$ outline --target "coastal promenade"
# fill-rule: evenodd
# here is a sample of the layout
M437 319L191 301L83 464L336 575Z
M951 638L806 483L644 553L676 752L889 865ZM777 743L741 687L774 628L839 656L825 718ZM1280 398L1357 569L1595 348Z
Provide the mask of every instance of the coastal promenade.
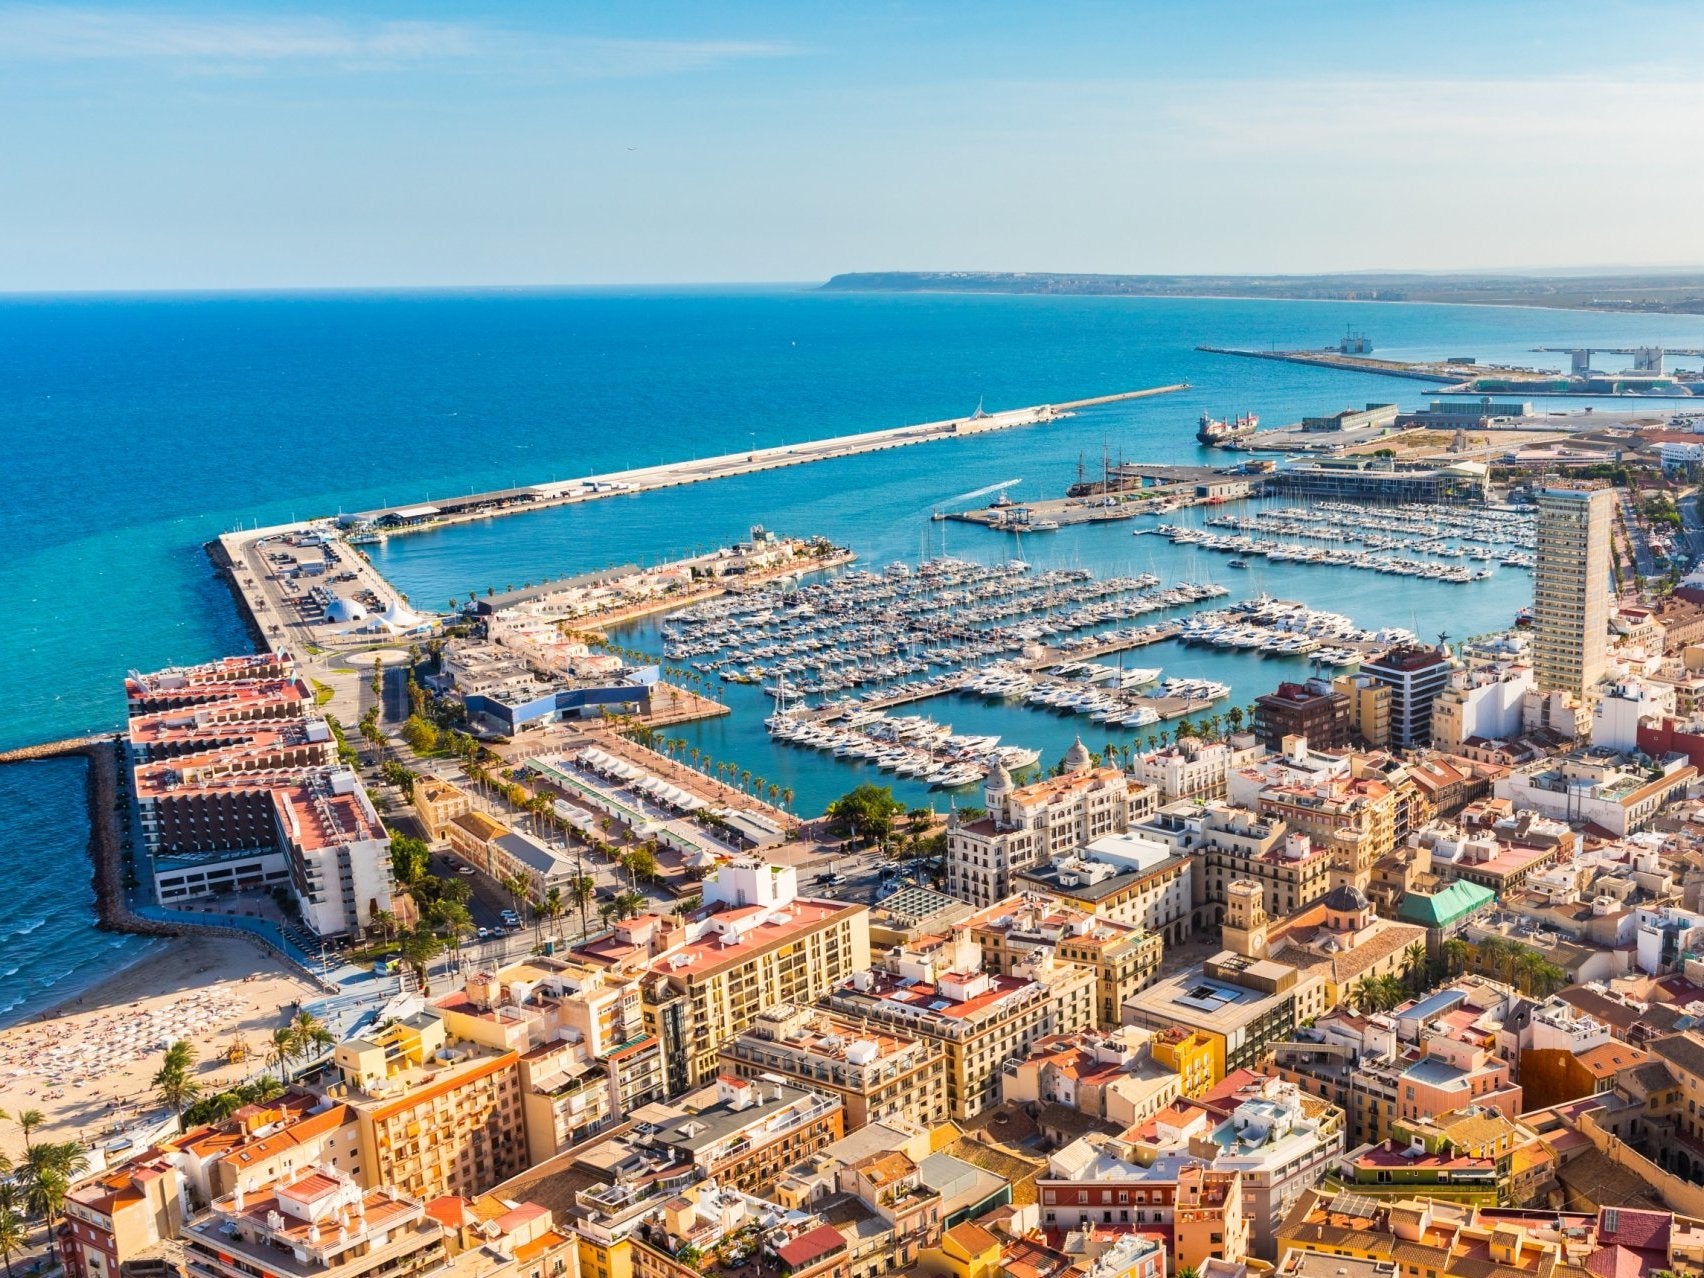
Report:
M963 438L1054 421L1084 408L1178 392L1189 388L1185 382L1062 402L764 448L469 495L422 504L385 507L359 513L361 522L384 529L386 537L504 515L637 493L932 442Z

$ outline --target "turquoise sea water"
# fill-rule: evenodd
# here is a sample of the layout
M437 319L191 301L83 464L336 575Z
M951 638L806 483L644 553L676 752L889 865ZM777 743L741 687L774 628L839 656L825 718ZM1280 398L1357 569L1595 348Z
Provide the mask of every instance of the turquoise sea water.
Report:
M1394 358L1461 354L1530 363L1534 344L1697 344L1683 319L1530 310L1336 303L862 295L759 289L36 299L0 299L0 414L10 446L0 480L0 595L11 607L0 641L0 747L118 725L123 671L204 659L246 645L226 590L210 573L200 544L226 528L946 417L1179 381L1193 384L1185 393L1089 410L1066 422L569 508L390 541L374 558L420 604L635 558L656 559L741 536L751 523L843 540L871 563L941 552L998 559L1014 552L1002 535L927 519L956 495L1020 476L1016 499L1056 496L1103 452L1179 463L1202 457L1191 436L1197 414L1257 411L1271 424L1374 400L1422 404L1428 384L1200 354L1195 345L1322 346L1353 325ZM90 977L133 943L92 933L78 765L0 770L0 970L17 967L0 999L19 1013ZM1460 587L1293 564L1260 572L1258 585L1372 622L1465 634L1501 623L1526 599L1526 575L1503 569L1494 581ZM1214 578L1243 591L1256 585L1212 554L1193 555L1115 524L1026 538L1020 553L1033 562ZM853 769L768 744L757 721L766 699L736 688L735 717L676 733L794 789L807 807L845 789ZM1057 753L1084 722L955 698L930 712ZM1141 662L1231 680L1242 702L1297 670L1274 660L1163 647L1145 651Z

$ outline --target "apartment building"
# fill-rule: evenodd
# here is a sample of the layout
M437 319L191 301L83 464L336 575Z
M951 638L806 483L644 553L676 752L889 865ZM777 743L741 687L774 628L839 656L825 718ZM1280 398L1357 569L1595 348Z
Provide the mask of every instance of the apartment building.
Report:
M1326 1187L1306 1194L1279 1233L1278 1253L1287 1258L1280 1272L1287 1278L1327 1278L1347 1272L1358 1278L1398 1277L1411 1271L1446 1278L1493 1272L1513 1278L1589 1278L1631 1257L1642 1270L1668 1267L1678 1232L1668 1214L1608 1206L1595 1213L1529 1212L1452 1203L1428 1196L1378 1197Z
M188 1215L188 1187L168 1152L152 1149L123 1166L82 1181L65 1192L62 1210L63 1220L58 1239L59 1256L68 1278L120 1278L123 1268L165 1240L176 1237Z
M712 1085L673 1102L653 1104L638 1112L642 1125L622 1140L626 1145L662 1154L674 1164L691 1164L702 1178L746 1192L759 1192L769 1187L790 1167L844 1136L844 1110L838 1095L790 1086L774 1073L748 1079L723 1074Z
M1389 744L1400 749L1411 749L1432 744L1432 707L1449 682L1456 664L1446 648L1400 646L1361 664L1360 675L1389 689Z
M1158 804L1169 804L1184 800L1223 798L1226 794L1227 778L1233 770L1260 758L1261 748L1253 734L1237 733L1223 741L1209 742L1195 736L1185 736L1174 744L1137 756L1131 769L1138 780L1155 790Z
M423 1196L446 1194L474 1195L516 1174L529 1163L517 1053L449 1036L444 1016L422 1008L337 1045L332 1060L341 1080L340 1097L358 1116L364 1182Z
M1348 746L1353 732L1350 697L1323 679L1312 679L1303 683L1283 682L1272 692L1256 697L1253 734L1266 750L1281 750L1287 737L1303 737L1318 749L1330 751Z
M133 675L125 681L129 718L125 740L133 821L155 899L167 905L215 893L284 887L292 892L307 925L325 937L359 935L377 911L390 909L392 888L388 835L356 775L337 761L335 739L288 654L279 652Z
M392 1189L368 1189L343 1174L314 1170L266 1187L238 1188L185 1228L182 1239L184 1271L188 1278L246 1278L283 1272L298 1278L378 1278L413 1278L445 1268L450 1257L443 1228L427 1214L421 1199Z
M1526 694L1534 689L1533 671L1528 664L1502 662L1452 670L1432 702L1431 742L1435 749L1454 754L1472 739L1509 740L1520 735Z
M1342 1111L1284 1081L1240 1069L1198 1099L1181 1101L1114 1141L1090 1135L1050 1159L1049 1177L1036 1186L1045 1223L1050 1188L1056 1210L1075 1214L1082 1206L1070 1200L1087 1192L1090 1206L1101 1212L1099 1226L1105 1228L1105 1212L1123 1207L1094 1203L1097 1188L1117 1197L1122 1179L1135 1212L1144 1211L1136 1195L1147 1190L1146 1223L1175 1231L1180 1202L1208 1215L1207 1236L1189 1245L1206 1247L1206 1258L1233 1259L1230 1253L1214 1256L1212 1233L1221 1233L1220 1246L1230 1239L1230 1249L1261 1257L1274 1255L1274 1235L1289 1210L1343 1149ZM1191 1187L1183 1174L1191 1166L1213 1175ZM1231 1230L1247 1228L1246 1241L1231 1238ZM1240 1212L1229 1210L1231 1197L1240 1195ZM1095 1152L1092 1160L1081 1153L1085 1143ZM1227 1180L1233 1175L1238 1181L1234 1195ZM1188 1235L1173 1234L1180 1248Z
M1195 860L1133 830L1129 833L1104 835L1074 852L1058 856L1013 876L1013 891L1044 896L1080 913L1131 926L1158 937L1163 944L1184 943L1194 928Z
M1164 946L1158 934L1133 924L1102 917L1058 903L1054 899L1034 891L1021 893L981 910L955 926L970 936L981 951L983 970L1010 975L1043 950L1051 950L1056 960L1093 971L1097 984L1096 1017L1101 1026L1118 1026L1123 1001L1150 982L1158 971Z
M1493 787L1496 797L1509 800L1517 807L1572 824L1590 823L1618 838L1647 828L1666 804L1684 796L1699 772L1681 754L1669 756L1660 761L1654 774L1628 758L1610 751L1586 750L1546 759L1513 770Z
M934 1039L946 1052L948 1113L955 1119L971 1118L999 1102L1001 1067L1006 1060L1025 1055L1039 1038L1089 1028L1095 1020L1096 978L1091 970L1057 962L1045 951L1007 975L983 971L980 947L962 932L950 938L928 938L885 955L880 968L860 970L821 1000L827 1010L880 1027Z
M1497 1111L1478 1106L1395 1120L1389 1140L1348 1150L1336 1159L1326 1185L1373 1197L1421 1194L1431 1199L1483 1206L1527 1206L1533 1190L1549 1180L1555 1157L1534 1133Z
M1066 755L1066 774L1017 788L1005 768L996 766L989 775L984 792L986 815L968 824L950 816L947 833L946 866L948 893L981 908L1012 894L1015 875L1077 850L1104 836L1121 833L1155 809L1157 791L1115 767L1094 767L1080 739Z
M1090 1030L1046 1037L1033 1043L1026 1057L1006 1061L1002 1067L1001 1096L1003 1103L1055 1105L1126 1127L1146 1120L1173 1103L1181 1093L1182 1078L1177 1070L1159 1059L1146 1032L1129 1026L1114 1030Z
M1258 1062L1269 1044L1289 1038L1299 1021L1297 1013L1298 973L1294 967L1269 960L1255 960L1226 951L1200 964L1161 979L1125 1002L1123 1021L1161 1032L1174 1027L1199 1034L1211 1045L1213 1082L1218 1083L1228 1072Z
M444 1018L450 1037L517 1054L521 1095L530 1159L536 1163L602 1130L639 1106L661 1098L667 1090L660 1040L645 1030L639 977L541 954L494 972L475 973L460 991L433 1001L432 1010Z
M760 1012L784 1004L807 1006L870 962L868 912L865 906L799 896L796 869L743 858L721 866L703 885L703 905L678 921L647 914L618 923L612 934L575 947L579 959L639 976L645 1029L662 1043L670 1095L702 1085L720 1072L720 1048L754 1025Z
M831 1093L841 1099L848 1135L876 1121L928 1129L948 1120L946 1053L939 1041L851 1020L817 1008L783 1004L760 1013L754 1025L722 1048L721 1059L725 1074L747 1079L770 1073L798 1086Z

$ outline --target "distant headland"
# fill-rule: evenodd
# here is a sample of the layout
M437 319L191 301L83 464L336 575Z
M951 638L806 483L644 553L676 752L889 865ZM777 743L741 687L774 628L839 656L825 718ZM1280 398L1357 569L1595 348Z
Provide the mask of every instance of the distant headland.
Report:
M838 273L820 287L830 291L931 292L1068 295L1264 298L1514 305L1634 312L1704 314L1704 273L1504 274L1361 273L1310 275L1136 275L995 271L890 271Z

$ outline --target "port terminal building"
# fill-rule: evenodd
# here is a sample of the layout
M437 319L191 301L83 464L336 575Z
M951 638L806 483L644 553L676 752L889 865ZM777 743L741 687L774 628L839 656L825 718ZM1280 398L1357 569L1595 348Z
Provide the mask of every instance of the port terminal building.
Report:
M1489 468L1482 463L1465 461L1443 466L1397 467L1390 458L1357 455L1337 458L1320 458L1281 467L1265 478L1267 493L1351 502L1470 504L1487 502L1490 495Z

